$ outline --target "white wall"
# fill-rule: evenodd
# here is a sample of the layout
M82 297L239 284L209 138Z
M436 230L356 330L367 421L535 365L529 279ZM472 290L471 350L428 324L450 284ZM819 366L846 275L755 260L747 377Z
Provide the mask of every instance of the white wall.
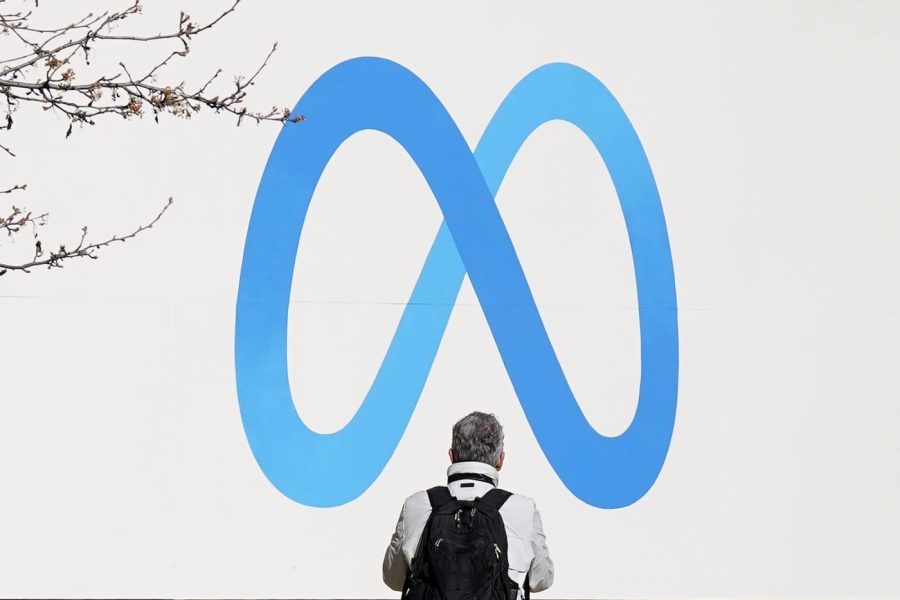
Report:
M900 181L896 175L900 138L900 5L894 2L388 3L334 1L325 3L248 2L195 47L187 73L199 78L217 65L250 72L273 40L281 44L252 97L260 105L293 104L317 76L341 60L366 54L390 58L410 68L432 86L473 147L498 104L520 77L547 61L569 61L594 73L617 96L639 134L655 173L669 229L679 302L680 380L675 436L662 475L646 497L624 510L601 510L582 503L561 485L528 428L472 289L465 283L429 379L405 436L384 473L364 495L339 509L314 509L285 499L265 478L250 453L238 411L233 364L235 302L244 241L254 193L279 126L234 126L226 119L105 124L63 140L66 123L46 114L22 113L9 139L21 156L4 162L4 183L29 182L28 203L52 210L49 231L72 237L85 222L99 234L122 231L152 215L170 194L177 202L158 228L88 264L0 278L2 400L0 404L0 595L11 596L389 597L380 580L381 555L405 495L442 481L451 422L474 408L495 412L506 426L508 456L501 485L537 498L557 566L557 581L546 598L843 598L900 596L900 442L895 430L900 419ZM297 410L316 431L336 431L353 416L376 371L441 217L426 183L397 143L367 132L348 141L325 172L304 231L294 285L305 289L290 311L290 374ZM623 220L602 161L574 128L556 123L538 130L518 156L496 198L568 378L591 425L609 436L625 430L634 411L640 366L634 278ZM186 7L196 18L213 13L210 3L165 1L146 7L145 25L153 31Z

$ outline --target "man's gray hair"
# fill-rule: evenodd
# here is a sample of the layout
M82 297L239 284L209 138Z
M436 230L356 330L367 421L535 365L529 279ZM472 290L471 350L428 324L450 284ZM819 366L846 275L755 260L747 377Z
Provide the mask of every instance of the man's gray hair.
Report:
M476 461L496 466L503 451L504 434L502 426L493 414L488 414L476 411L464 417L454 425L452 435L452 448L454 456L454 462Z

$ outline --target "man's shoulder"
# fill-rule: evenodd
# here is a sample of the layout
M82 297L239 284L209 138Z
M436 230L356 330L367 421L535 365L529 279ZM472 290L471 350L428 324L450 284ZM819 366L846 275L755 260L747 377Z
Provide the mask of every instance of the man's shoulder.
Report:
M517 512L523 512L532 513L537 510L535 501L531 497L517 493L509 492L511 494L505 502L502 508L503 509L513 510Z
M420 490L407 497L404 502L404 511L408 512L413 511L420 512L425 510L429 511L431 510L431 506L427 490Z

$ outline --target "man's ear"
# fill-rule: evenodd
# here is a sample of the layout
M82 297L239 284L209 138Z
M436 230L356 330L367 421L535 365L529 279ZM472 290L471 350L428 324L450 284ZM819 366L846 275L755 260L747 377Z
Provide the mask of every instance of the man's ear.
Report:
M502 467L505 457L505 452L501 452L500 456L497 463L496 468L499 471Z
M455 463L454 453L452 448L450 448L448 452L451 464Z

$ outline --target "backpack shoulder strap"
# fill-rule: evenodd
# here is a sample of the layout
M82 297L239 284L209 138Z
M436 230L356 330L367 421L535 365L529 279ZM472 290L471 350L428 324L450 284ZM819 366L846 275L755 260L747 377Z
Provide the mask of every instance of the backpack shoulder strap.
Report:
M511 492L498 488L494 488L478 499L478 505L490 508L494 510L499 510L512 494Z
M433 512L438 510L442 506L453 499L448 488L445 486L439 486L428 489L427 492L431 507Z

